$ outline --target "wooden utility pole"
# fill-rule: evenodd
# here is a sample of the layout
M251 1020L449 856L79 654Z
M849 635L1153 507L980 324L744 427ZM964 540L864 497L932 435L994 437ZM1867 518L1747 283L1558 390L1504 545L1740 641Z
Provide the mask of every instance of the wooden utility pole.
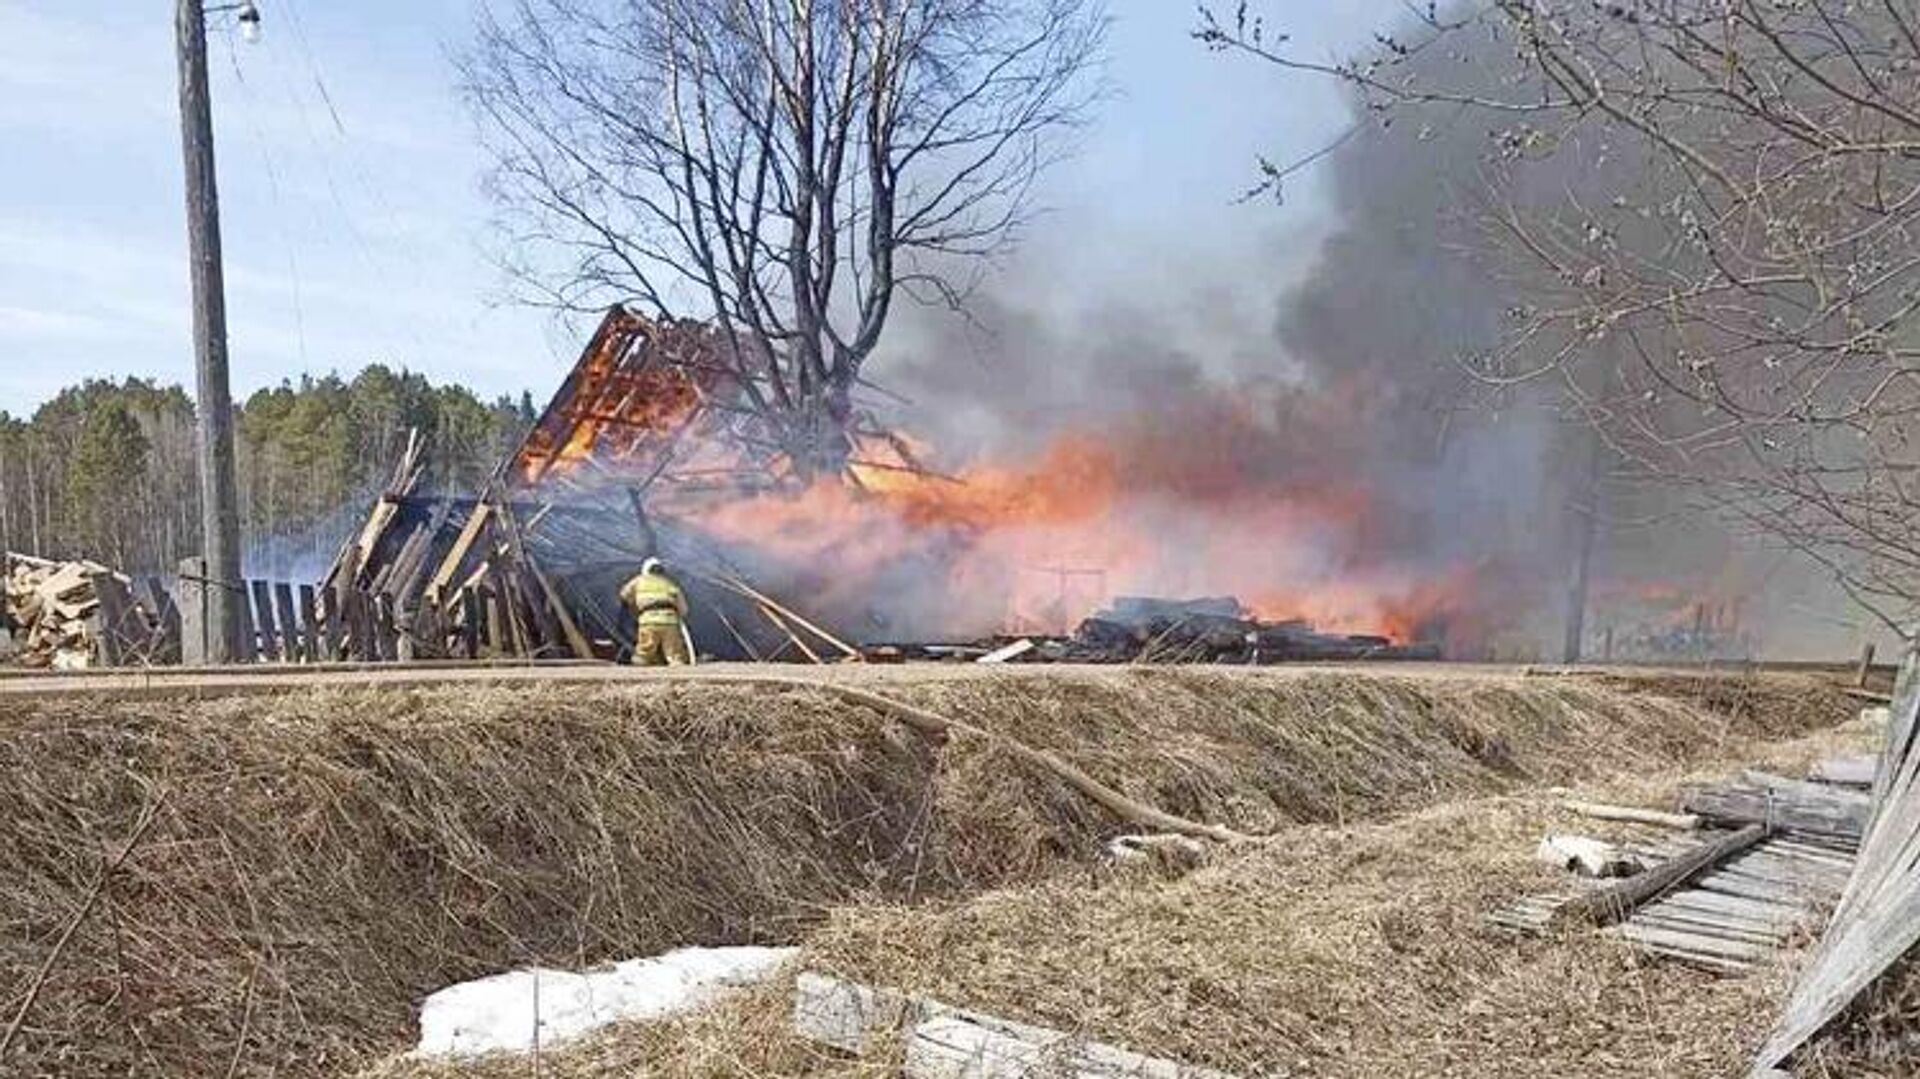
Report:
M205 558L208 659L214 663L233 663L239 634L238 601L241 576L232 409L229 380L220 231L206 49L206 14L202 0L177 0L176 37L193 311L192 321L197 375L197 462Z

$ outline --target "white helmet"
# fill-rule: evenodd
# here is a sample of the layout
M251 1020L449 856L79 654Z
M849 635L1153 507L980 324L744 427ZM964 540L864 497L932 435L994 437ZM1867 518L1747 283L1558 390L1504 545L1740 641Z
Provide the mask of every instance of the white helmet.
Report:
M643 562L640 568L640 572L644 575L658 573L661 569L661 561L656 557L648 557Z

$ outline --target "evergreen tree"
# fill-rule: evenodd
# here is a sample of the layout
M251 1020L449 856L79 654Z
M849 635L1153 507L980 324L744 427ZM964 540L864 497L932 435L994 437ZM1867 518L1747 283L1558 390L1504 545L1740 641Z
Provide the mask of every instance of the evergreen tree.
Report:
M117 563L125 565L129 548L128 515L139 495L139 484L146 472L150 443L124 402L108 396L101 404L84 413L67 471L66 497L63 506L72 533L83 547L106 552Z
M346 533L357 526L413 429L424 439L437 484L467 491L479 485L528 427L531 395L485 403L463 387L435 386L418 373L374 364L353 377L304 377L255 392L236 410L237 470L247 571L258 575L301 579L334 554ZM131 378L120 382L90 380L62 391L24 420L0 413L0 547L55 557L91 557L135 573L168 572L200 548L198 494L194 455L195 419L191 398L178 387Z

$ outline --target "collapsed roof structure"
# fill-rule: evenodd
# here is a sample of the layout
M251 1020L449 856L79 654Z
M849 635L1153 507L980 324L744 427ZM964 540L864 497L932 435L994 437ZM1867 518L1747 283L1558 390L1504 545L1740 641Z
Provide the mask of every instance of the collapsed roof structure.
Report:
M702 508L744 497L799 488L812 479L805 457L820 447L794 448L791 431L775 418L764 381L719 331L702 323L650 319L618 306L608 311L575 366L518 447L502 461L482 491L470 495L422 494L420 444L413 440L362 529L343 549L321 584L325 621L341 627L356 658L611 658L631 647L631 628L616 599L619 586L650 555L675 562L694 603L691 629L703 652L728 658L858 659L858 650L813 620L754 588L730 566L726 553L690 525ZM862 414L838 451L846 458L857 441L896 449L884 467L915 468L903 447Z

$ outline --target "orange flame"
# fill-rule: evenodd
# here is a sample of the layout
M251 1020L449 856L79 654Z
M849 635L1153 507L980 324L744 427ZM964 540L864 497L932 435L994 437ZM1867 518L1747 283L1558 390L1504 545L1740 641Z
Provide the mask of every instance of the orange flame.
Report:
M700 528L763 553L773 563L809 567L798 587L821 609L844 611L888 604L887 590L930 590L937 608L920 619L950 633L1063 632L1116 595L1237 595L1264 620L1307 619L1324 631L1375 633L1403 642L1453 639L1476 629L1465 616L1481 575L1475 566L1435 572L1368 559L1380 529L1370 493L1355 480L1273 461L1275 435L1241 404L1217 404L1175 426L1147 417L1101 433L1073 432L1056 438L1025 463L985 462L948 479L911 471L886 446L862 445L850 482L826 479L795 495L763 495L717 506L699 516Z

